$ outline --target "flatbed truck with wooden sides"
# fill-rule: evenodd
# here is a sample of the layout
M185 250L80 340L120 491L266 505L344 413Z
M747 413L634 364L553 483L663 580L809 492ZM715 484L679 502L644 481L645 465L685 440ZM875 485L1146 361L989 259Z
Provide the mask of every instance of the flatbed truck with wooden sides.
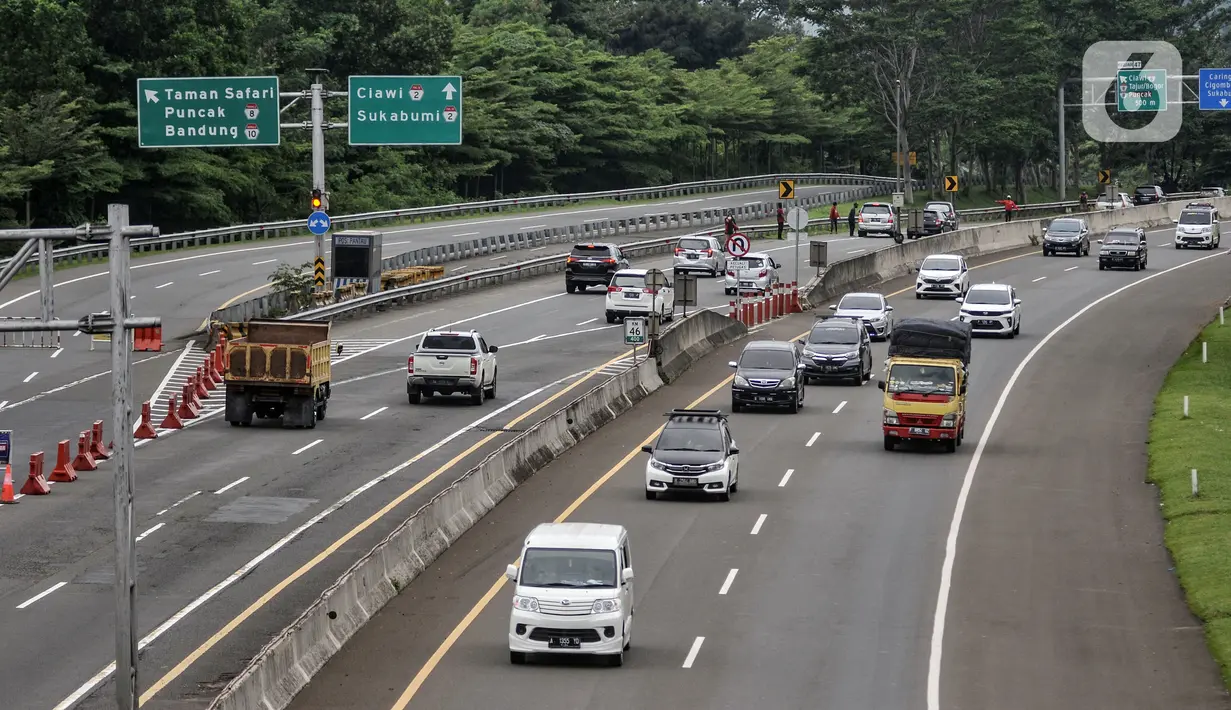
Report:
M897 322L890 336L885 377L878 381L878 388L885 392L883 399L883 420L884 450L892 451L900 444L912 441L941 443L948 452L955 452L964 439L969 365L971 360L972 329L970 324L937 319L907 318Z
M233 426L251 426L253 417L268 419L281 417L283 428L314 428L317 421L324 419L331 388L330 322L255 319L248 322L246 337L227 342L225 348L225 419Z

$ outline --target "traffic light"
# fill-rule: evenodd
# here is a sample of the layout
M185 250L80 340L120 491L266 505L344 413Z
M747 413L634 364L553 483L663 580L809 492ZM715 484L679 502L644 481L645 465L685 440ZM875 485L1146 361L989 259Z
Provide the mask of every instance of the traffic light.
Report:
M323 205L322 191L318 189L313 189L311 197L311 206L313 210L318 210L322 209Z

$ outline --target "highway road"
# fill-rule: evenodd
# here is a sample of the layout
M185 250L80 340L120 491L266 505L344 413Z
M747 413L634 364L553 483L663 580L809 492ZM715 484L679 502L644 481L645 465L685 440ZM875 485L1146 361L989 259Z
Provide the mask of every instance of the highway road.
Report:
M140 632L149 641L142 652L142 688L154 688L148 707L201 707L242 664L338 576L424 502L509 437L565 403L597 375L583 381L589 371L612 372L628 365L620 327L605 324L601 293L566 294L559 274L335 325L334 338L348 344L335 368L336 391L326 419L314 430L282 430L268 425L236 430L214 417L136 451ZM54 487L51 496L21 499L19 506L0 508L0 622L8 638L23 640L0 648L0 664L15 667L32 657L57 659L54 673L30 674L6 683L7 700L19 708L71 707L70 698L85 708L109 708L113 700L107 665L112 657L112 552L110 463L99 471ZM477 328L499 347L498 398L480 408L450 401L409 407L404 394L405 356L424 328L446 325ZM19 461L38 440L47 449L62 429L80 429L109 410L109 378L102 376L0 413L0 427L17 429ZM167 365L138 365L137 392L142 399L158 387ZM719 281L700 281L703 308L727 303ZM789 277L793 248L776 241L753 244L771 249ZM40 376L4 396L11 398L36 395ZM668 267L670 256L639 260L638 265ZM21 367L41 367L43 362L27 361Z
M1156 387L1167 368L1225 297L1226 251L1190 252L1155 247L1146 272L1098 272L1096 258L1044 258L1032 249L974 261L973 281L1011 283L1024 300L1024 326L1018 339L978 340L974 349L967 443L955 454L915 450L883 451L880 432L881 394L874 386L811 385L802 414L750 413L730 416L741 455L741 489L730 503L643 499L643 443L649 443L666 410L686 406L729 407L729 368L739 345L722 349L545 468L499 505L364 627L291 704L296 710L502 707L552 709L655 707L730 708L893 708L1033 710L1040 708L1228 708L1226 693L1167 563L1154 491L1145 484L1144 438ZM623 669L599 668L580 661L510 666L507 648L509 588L502 575L534 524L555 519L623 524L630 529L638 595L636 632ZM897 316L955 317L955 303L913 299L906 281L887 285ZM760 337L789 338L805 333L811 318L804 314L771 325ZM951 536L957 558L945 556Z

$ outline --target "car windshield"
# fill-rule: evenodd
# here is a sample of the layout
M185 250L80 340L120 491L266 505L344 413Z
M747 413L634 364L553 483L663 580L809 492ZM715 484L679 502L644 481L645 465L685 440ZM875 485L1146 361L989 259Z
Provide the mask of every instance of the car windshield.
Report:
M685 238L680 240L678 245L680 248L692 250L703 250L711 248L709 244L706 240L700 239L695 239Z
M1192 210L1184 210L1179 217L1179 224L1186 225L1209 225L1212 221L1212 214L1206 211Z
M614 277L611 285L615 287L626 288L644 288L645 282L645 276L636 274L618 274Z
M617 586L616 556L614 551L608 550L529 548L525 553L521 566L520 585L538 587L583 588L613 588Z
M611 256L610 248L606 246L596 245L575 245L572 250L571 255L576 257L599 258L607 258Z
M890 208L885 205L865 205L862 209L862 213L875 214L890 214Z
M1133 245L1138 243L1138 238L1136 234L1124 234L1110 233L1104 240L1104 244L1125 245Z
M809 335L808 344L814 344L857 345L860 340L860 330L854 327L829 325L814 328Z
M746 256L739 259L746 262L748 266L748 270L756 270L762 268L764 265L764 260L759 257L752 257Z
M929 366L908 364L899 364L892 367L888 377L887 392L894 393L932 394L953 395L955 387L955 373L952 367Z
M838 306L838 310L880 310L882 307L881 299L877 296L863 295L849 295L842 298Z
M794 354L788 350L761 348L746 349L739 360L739 367L743 369L763 369L786 370L794 368L796 362Z
M428 335L424 337L420 349L441 350L451 350L472 351L476 349L474 338L469 335L452 335L441 334L437 335Z
M922 262L921 270L940 271L960 271L960 262L957 258L951 257L929 257Z
M1154 194L1156 190L1152 187L1140 187L1134 191L1138 194Z
M971 288L964 300L964 304L1006 305L1010 303L1010 298L1007 290L997 289L985 289Z
M925 205L925 210L936 211L946 213L949 211L950 207L946 203L936 202L930 202Z
M1079 221L1070 219L1058 219L1052 221L1047 228L1049 234L1058 234L1062 233L1069 234L1075 234L1079 232L1081 223Z
M723 449L721 433L717 426L709 427L683 426L667 426L663 431L655 446L655 450L670 451L718 452Z

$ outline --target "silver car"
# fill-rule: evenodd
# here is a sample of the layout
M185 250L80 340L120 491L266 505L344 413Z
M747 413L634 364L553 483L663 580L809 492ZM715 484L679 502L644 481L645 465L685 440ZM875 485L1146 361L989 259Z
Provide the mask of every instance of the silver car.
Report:
M747 263L748 267L737 274L731 269L729 260L725 273L724 292L728 295L734 295L738 292L767 292L774 284L779 282L778 270L781 266L765 252L754 252L738 259Z
M727 258L722 245L717 238L706 236L689 236L680 238L674 251L673 267L676 272L691 271L702 271L707 273L712 277L716 277L725 271Z
M892 313L894 308L888 304L884 296L878 293L848 293L842 297L838 304L829 305L830 310L835 311L835 316L860 319L872 340L887 340L893 329Z
M898 234L899 228L892 205L884 203L868 202L863 205L859 213L857 227L859 237L864 238L870 234L894 237Z

